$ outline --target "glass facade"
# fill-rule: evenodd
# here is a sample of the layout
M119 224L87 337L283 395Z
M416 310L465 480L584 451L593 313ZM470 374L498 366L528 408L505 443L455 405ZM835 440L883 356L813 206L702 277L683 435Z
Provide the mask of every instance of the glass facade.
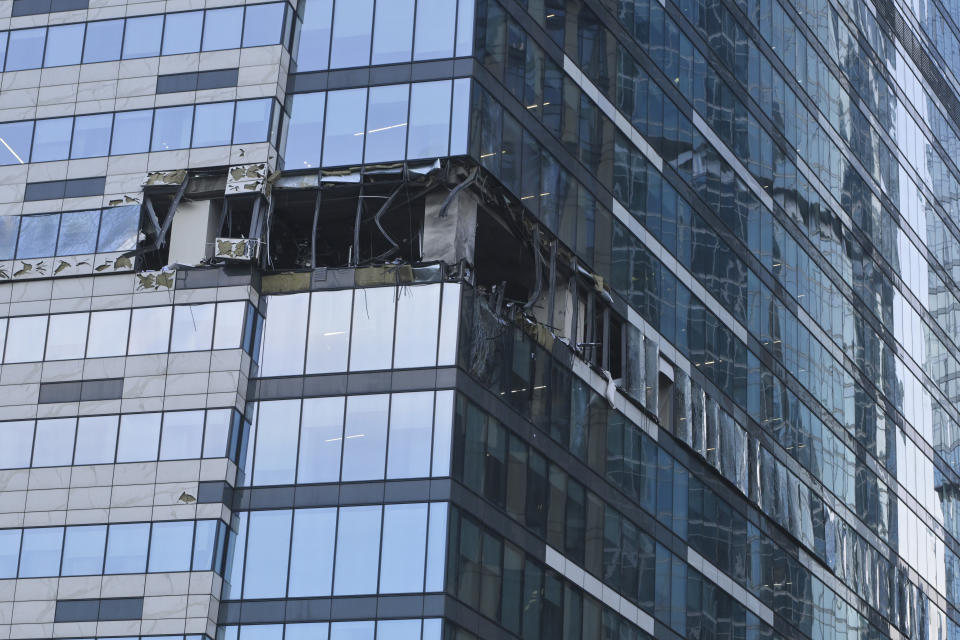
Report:
M960 639L960 20L960 6L936 0L290 0L203 7L90 6L84 0L16 0L0 36L0 637L226 640L721 639Z

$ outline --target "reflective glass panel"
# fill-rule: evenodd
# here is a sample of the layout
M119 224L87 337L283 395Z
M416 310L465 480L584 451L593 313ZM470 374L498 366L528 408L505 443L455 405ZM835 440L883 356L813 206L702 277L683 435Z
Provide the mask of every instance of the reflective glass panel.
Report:
M0 579L16 578L18 564L22 531L19 529L8 529L6 530L0 530Z
M309 299L309 293L291 295L269 296L267 306L267 319L264 331L263 345L259 361L261 376L295 375L303 373L303 367Z
M272 3L270 4L257 4L247 5L243 31L242 47L252 47L274 45L279 43L282 34L284 14L284 3Z
M227 446L230 433L230 425L233 411L229 409L207 410L202 456L206 458L224 457L227 452Z
M241 29L243 21L243 7L238 7L207 10L202 45L202 50L207 51L239 48L241 43Z
M450 81L438 81L412 84L411 104L410 133L407 154L409 158L421 158L443 156L447 154L450 123L450 113L451 85Z
M75 117L74 122L73 135L70 158L77 159L104 156L109 154L110 141L113 118L113 114L106 113Z
M196 521L196 529L191 570L196 571L208 571L213 568L213 564L217 532L217 525L218 521L212 520Z
M436 391L434 422L432 477L442 477L450 474L450 464L454 393L449 390Z
M334 11L330 68L339 68L365 66L369 63L370 57L371 34L373 19L373 0L352 0L348 2L335 2Z
M33 467L59 466L67 466L72 465L77 418L56 418L56 419L37 420L32 464Z
M55 576L59 574L62 544L64 531L63 527L24 528L22 539L22 544L20 558L19 577L24 578Z
M200 48L203 25L204 11L193 11L192 12L172 13L166 15L162 49L162 55L170 55L197 52Z
M371 64L375 65L400 62L408 62L411 58L411 50L413 30L414 0L394 0L390 2L382 2L377 5L373 38L373 48Z
M296 45L296 71L300 72L326 69L328 64L332 7L332 0L307 0L304 6L303 21Z
M284 640L326 640L328 636L328 623L310 623L288 624L286 626Z
M458 283L443 283L443 298L440 322L440 335L438 347L437 364L441 366L447 366L455 364L457 341L457 331L459 320L459 302L460 288Z
M334 581L334 595L376 594L377 584L381 521L381 505L374 506L345 507L340 509L336 551L336 567L348 567L347 571L336 571Z
M280 640L283 636L283 624L259 624L257 625L245 625L240 628L239 636L239 640Z
M192 520L172 522L159 522L153 524L149 553L149 560L148 571L153 572L167 572L186 571L190 569L192 545L193 541L194 524Z
M216 311L216 322L213 349L231 349L240 348L246 303L241 301L226 303L218 303Z
M113 463L115 459L118 427L118 415L110 416L91 416L79 417L77 425L77 440L74 461L74 465L103 464Z
M337 508L323 508L319 509L299 509L295 511L293 535L291 546L291 557L289 588L289 597L320 596L328 596L331 592L332 575L337 512Z
M94 253L96 249L96 244L100 220L100 209L91 211L71 212L62 215L56 255L63 256Z
M103 572L107 525L95 525L93 526L71 526L66 528L63 553L61 575L65 576L98 575Z
M210 350L215 316L215 305L211 303L196 305L179 305L174 308L174 312L170 352L178 352L204 350Z
M64 160L69 157L70 145L73 123L72 117L54 119L38 120L36 124L31 158L31 162L38 162Z
M50 257L54 255L57 239L60 218L60 214L44 214L38 215L23 216L21 220L19 241L17 251L17 258L27 258Z
M297 483L314 483L337 482L339 478L343 428L344 406L344 397L309 398L303 401L302 421L300 439L299 461L297 479Z
M365 142L365 160L367 163L403 159L405 147L407 126L407 105L409 85L403 84L374 87L370 87Z
M143 413L141 414L125 414L121 417L118 441L117 456L117 463L124 463L157 460L161 420L161 413Z
M425 585L425 592L438 592L443 590L444 580L447 535L448 503L442 502L430 503L428 540Z
M193 113L193 105L155 109L151 151L161 151L189 148Z
M16 421L0 422L0 440L5 444L0 449L0 469L26 468L30 466L32 448L34 437L34 421L29 419L24 421Z
M461 78L454 80L454 87L449 155L463 155L467 153L467 137L470 112L470 78Z
M91 358L124 355L126 346L130 320L130 310L116 310L114 311L103 311L91 313L89 335L87 345L87 357Z
M0 161L0 165L24 164L29 161L33 127L33 121L0 124Z
M401 478L428 477L430 473L430 459L434 396L434 392L394 393L391 402L389 449L387 468L387 478Z
M193 147L201 147L227 145L231 144L234 112L234 102L223 102L222 103L198 104L195 111L193 133Z
M14 317L9 319L7 332L5 357L3 361L7 363L30 362L43 360L44 345L47 326L47 316L29 316L27 317Z
M319 167L320 163L325 99L325 92L296 94L292 98L290 118L287 127L284 155L285 168L290 170Z
M163 419L163 425L161 437L160 460L173 460L199 458L201 454L204 422L204 412L200 410L194 411L185 411L165 412Z
M83 46L85 25L82 23L53 26L48 28L43 67L49 67L80 64Z
M457 21L457 7L455 2L451 0L418 0L416 16L416 34L414 46L414 59L419 60L454 57L454 37Z
M168 306L132 309L131 327L129 339L128 355L137 355L166 352L169 344L172 307Z
M255 485L290 484L295 480L300 414L300 400L281 400L260 402L259 406L254 475L253 481Z
M288 557L289 559L292 510L276 510L272 511L255 511L250 514L245 576L244 598L284 597L286 592Z
M323 165L328 167L361 163L367 92L366 88L354 89L328 92L326 112L326 126L323 145Z
M396 287L391 287L356 289L354 300L352 330L353 334L350 363L350 369L354 371L391 368L392 354Z
M161 36L163 29L163 15L155 15L131 18L127 18L123 43L123 59L128 59L157 56L160 52Z
M350 336L350 322L353 290L339 290L312 293L307 351L307 374L346 371Z
M7 46L5 68L7 72L19 70L41 68L46 32L46 28L32 28L10 31Z
M118 155L136 153L141 153L149 151L151 130L153 114L153 110L142 110L138 111L119 112L114 115L114 126L111 147L111 155Z
M19 228L20 216L12 215L0 216L0 260L8 260L14 257L15 250ZM0 151L4 148L0 145Z
M45 359L50 360L78 359L84 357L89 316L88 312L74 314L59 314L51 315L49 321L49 328Z
M377 640L421 640L421 620L417 619L409 620L380 620L377 624Z
M396 339L393 368L424 367L436 365L441 284L426 285L398 288L396 328Z
M137 523L135 524L114 524L109 526L106 560L104 574L144 573L146 569L148 544L150 531L150 523Z
M330 640L374 640L374 630L375 626L374 621L354 621L350 622L335 622L330 624Z
M116 60L120 59L121 48L123 40L124 24L124 19L111 20L91 22L87 24L86 35L84 46L83 63L92 63Z
M125 251L135 248L137 239L140 210L139 204L126 206L107 208L102 211L98 244L98 252Z
M383 479L384 473L389 395L384 394L349 396L347 402L342 471L342 481L368 480Z
M380 576L380 593L409 593L423 590L427 526L428 505L424 503L386 505L384 509L383 534Z
M274 102L268 98L261 99L237 101L233 138L233 144L256 143L267 141L270 124L271 107Z

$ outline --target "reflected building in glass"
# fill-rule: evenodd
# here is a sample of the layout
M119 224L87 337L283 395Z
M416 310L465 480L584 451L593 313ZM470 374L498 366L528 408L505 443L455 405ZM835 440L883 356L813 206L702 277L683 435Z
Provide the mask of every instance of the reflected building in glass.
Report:
M960 640L960 41L960 5L940 0L242 0L139 3L92 0L0 1L0 639L147 640L727 640Z

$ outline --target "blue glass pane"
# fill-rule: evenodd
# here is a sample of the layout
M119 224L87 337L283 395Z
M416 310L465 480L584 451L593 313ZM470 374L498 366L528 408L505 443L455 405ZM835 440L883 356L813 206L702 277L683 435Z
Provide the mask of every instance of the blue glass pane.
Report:
M224 103L200 104L196 105L193 133L193 147L203 147L225 145L229 145L231 141L232 128L234 116L234 102L225 102Z
M353 622L336 622L331 624L331 629L330 640L374 640L374 621L355 621Z
M16 578L17 573L20 547L21 533L21 529L10 529L6 530L0 530L0 579Z
M204 520L196 522L196 527L192 566L192 571L208 571L212 569L213 557L215 546L217 526L217 520Z
M236 102L236 114L233 138L234 144L266 142L270 125L270 120L272 100L268 98L240 101Z
M123 40L124 24L124 19L118 19L88 23L83 56L83 63L92 63L116 60L120 59L121 48Z
M380 620L377 624L377 640L420 640L421 636L421 619L412 619L410 620Z
M109 526L106 561L104 574L144 573L146 568L148 543L150 530L150 523L138 523L136 524L117 524Z
M291 559L289 589L289 597L328 596L331 592L337 511L336 507L316 509L300 509L295 511L293 536L291 546Z
M5 71L12 71L37 68L41 67L46 33L46 28L35 28L10 31L6 59Z
M73 117L43 120L37 120L36 125L31 162L38 162L64 160L69 157L71 136L73 125Z
M287 624L284 636L285 640L326 640L328 635L328 623L311 623Z
M376 594L377 583L381 522L381 506L346 507L340 509L339 526L337 534L336 563L337 570L334 581L334 595Z
M12 259L14 255L19 227L20 216L0 216L0 260L5 260Z
M414 44L414 60L420 60L452 57L454 53L454 36L456 24L457 5L453 0L418 0L416 18L416 34Z
M160 52L161 36L163 28L163 15L127 18L122 55L123 59L128 59L157 56Z
M164 413L160 453L160 460L172 460L200 458L201 454L204 416L204 411L182 411L168 412Z
M238 48L241 42L241 29L243 21L243 8L239 7L207 10L202 43L202 50L207 51Z
M256 4L247 6L244 24L242 47L253 47L279 44L283 29L284 3L272 3L270 4Z
M296 48L296 71L300 72L326 69L328 64L332 6L332 0L307 0L304 6L302 26L299 33Z
M110 139L113 115L107 113L75 117L71 154L71 158L77 159L104 156L109 154Z
M111 155L117 155L148 152L153 116L153 110L141 110L139 111L119 112L115 114L111 148Z
M24 468L30 466L31 453L34 437L34 420L25 420L23 421L12 421L0 423L0 442L4 442L4 446L0 448L0 469ZM0 331L5 327L0 322ZM8 359L10 350L8 346Z
M243 625L240 630L239 636L239 640L280 640L283 636L283 624L262 624L260 625Z
M323 166L329 167L361 163L362 156L367 90L362 88L329 92L326 109L326 126L323 147Z
M79 64L82 56L85 26L83 23L49 27L47 37L44 61L44 66L48 67Z
M55 249L60 218L60 214L44 214L40 215L24 216L21 222L20 237L17 250L17 258L51 257L55 255Z
M407 127L407 106L409 91L408 84L374 87L370 88L365 140L365 163L378 162L390 160L402 160L404 156Z
M75 526L67 527L64 544L63 559L61 574L65 576L86 575L98 575L102 573L107 529L106 525L97 525L93 526Z
M126 251L135 248L137 239L140 211L139 204L104 209L102 213L97 252Z
M8 31L0 32L0 69L2 69L4 63L7 45L8 35Z
M95 253L100 217L100 210L91 211L63 213L56 255L60 256Z
M300 417L300 400L280 400L261 402L258 414L258 424L263 426L257 432L253 485L265 485L292 484L295 480Z
M291 113L287 126L286 139L284 151L284 168L289 170L319 167L320 163L325 97L325 92L296 94L292 98Z
M244 598L285 597L286 591L288 558L289 554L292 510L287 510L251 512L250 516L249 537L246 562Z
M150 543L148 572L166 572L189 571L191 563L191 553L194 530L193 520L186 521L154 523Z
M409 593L423 590L424 567L426 548L428 504L413 504L386 505L384 509L383 535L379 589L380 593Z
M23 164L29 161L31 143L33 131L33 121L19 122L0 124L0 165Z
M162 151L189 148L193 115L193 105L156 109L154 116L154 123L151 147L151 151Z
M166 16L162 48L162 55L170 55L196 52L200 50L204 15L204 11L192 11L194 12L173 13Z
M55 576L59 574L61 553L64 531L62 527L51 527L47 528L24 529L23 533L19 577L23 578Z
M372 56L371 64L375 65L410 61L413 35L414 0L394 0L390 2L381 2L376 6Z
M450 115L451 81L439 81L412 84L411 104L410 133L408 147L408 158L422 158L446 156L448 149Z
M57 466L70 466L73 460L76 424L76 418L60 418L58 419L46 419L37 421L32 463L32 467ZM52 318L77 318L80 314L57 314ZM49 360L51 349L49 343L47 350ZM80 328L84 329L84 338L86 322ZM82 358L82 346L79 352ZM58 324L51 321L51 325Z
M371 37L373 18L373 0L351 0L347 2L335 2L330 67L335 68L342 68L368 65L370 59Z

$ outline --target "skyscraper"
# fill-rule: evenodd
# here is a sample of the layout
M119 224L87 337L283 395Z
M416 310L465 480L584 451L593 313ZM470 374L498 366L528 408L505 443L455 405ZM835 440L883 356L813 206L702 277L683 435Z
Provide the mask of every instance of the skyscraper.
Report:
M945 0L0 0L0 639L345 640L960 639L960 36L960 2Z

